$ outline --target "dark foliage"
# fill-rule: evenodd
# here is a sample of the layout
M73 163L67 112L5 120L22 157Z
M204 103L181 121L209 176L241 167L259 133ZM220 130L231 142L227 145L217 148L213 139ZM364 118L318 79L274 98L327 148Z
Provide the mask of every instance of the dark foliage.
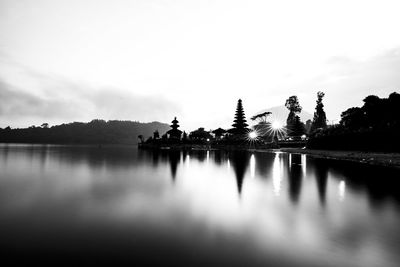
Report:
M364 99L364 106L349 108L341 114L341 120L339 125L329 127L324 130L320 129L315 131L312 135L308 143L308 147L322 149L351 150L373 151L396 152L400 152L400 94L396 93L392 93L388 98L380 98L376 96L369 96Z
M291 96L286 100L285 105L288 110L289 110L289 114L286 123L286 127L288 131L288 134L292 136L297 135L296 132L299 127L297 124L300 119L298 115L301 112L302 108L299 103L297 96Z
M189 138L192 140L209 140L214 137L210 134L211 133L207 131L206 132L204 128L198 128L197 130L193 131L189 134Z
M287 125L287 131L288 135L293 137L294 136L298 137L303 135L306 131L305 126L303 122L301 122L300 117L297 115L295 115L290 124Z
M66 144L136 144L140 135L145 139L152 135L155 130L164 132L168 129L168 125L158 122L144 123L129 121L119 121L115 120L109 121L99 120L95 119L88 123L76 122L54 126L49 128L41 127L33 127L18 129L8 129L0 130L0 142L31 143L43 143Z
M226 130L221 128L219 128L211 132L214 133L216 138L221 138L226 132Z
M317 129L322 128L326 128L327 125L326 120L326 116L325 112L323 108L324 106L322 102L322 100L325 95L326 94L320 91L317 94L316 108L315 109L313 120L311 128L311 132Z
M251 120L258 120L260 122L265 122L267 121L267 117L273 113L271 112L265 112L257 114L255 116L251 117Z

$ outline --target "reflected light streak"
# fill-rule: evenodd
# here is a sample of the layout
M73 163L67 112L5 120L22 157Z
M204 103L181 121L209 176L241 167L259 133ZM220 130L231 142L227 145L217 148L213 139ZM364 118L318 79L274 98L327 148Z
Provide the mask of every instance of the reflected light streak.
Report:
M301 162L303 174L305 177L306 173L306 156L307 155L303 154L301 156Z
M186 158L186 163L187 161L186 166L188 169L190 165L190 155L187 155Z
M207 165L209 162L210 154L208 153L210 153L208 149L207 151L206 158Z
M339 199L340 201L344 201L345 197L346 184L344 180L341 180L338 187L338 191Z
M227 163L227 169L230 170L230 160L228 158Z
M252 154L250 160L250 174L251 178L254 178L255 176L255 158L254 154Z
M273 166L273 175L272 179L273 183L273 190L275 195L278 196L280 195L281 187L281 183L282 179L281 174L282 174L281 169L281 164L279 156L279 154L276 154L274 159Z

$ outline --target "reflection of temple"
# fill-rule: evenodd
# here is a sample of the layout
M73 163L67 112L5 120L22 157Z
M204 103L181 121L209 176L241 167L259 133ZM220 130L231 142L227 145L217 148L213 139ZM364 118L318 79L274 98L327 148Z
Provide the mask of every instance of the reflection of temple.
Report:
M176 177L177 172L177 168L180 160L180 151L172 150L173 151L169 151L168 156L168 160L170 165L172 180L174 181Z
M250 156L248 152L244 151L234 151L233 153L229 155L229 158L235 173L237 184L238 192L240 196L242 190L243 182Z

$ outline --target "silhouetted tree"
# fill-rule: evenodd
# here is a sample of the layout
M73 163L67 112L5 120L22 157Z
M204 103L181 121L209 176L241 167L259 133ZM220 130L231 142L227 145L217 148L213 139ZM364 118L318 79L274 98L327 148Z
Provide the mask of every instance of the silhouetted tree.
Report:
M305 134L305 127L304 123L302 123L299 116L297 115L295 115L294 121L290 129L289 135L292 136L300 136L304 134Z
M341 119L340 124L349 129L359 129L365 126L366 124L366 118L364 113L362 109L358 107L352 107L341 113Z
M41 126L41 127L46 129L49 128L49 124L47 123L43 123Z
M320 91L317 94L317 99L316 104L317 104L315 109L313 121L311 129L311 131L314 131L315 129L322 128L326 128L327 125L326 120L326 116L325 112L323 108L324 106L322 102L323 97L326 94Z
M152 135L155 130L159 129L163 131L168 131L169 125L156 122L148 123L142 123L131 121L120 121L114 120L110 121L94 120L88 123L76 122L65 124L52 126L45 130L41 127L30 128L10 129L9 132L3 130L0 136L0 142L38 143L89 144L136 144L138 141L138 135L143 135L144 139Z
M248 132L248 128L247 127L248 125L246 120L245 115L242 104L242 100L240 99L239 98L237 105L235 116L232 126L233 126L232 133L238 135L243 135Z
M293 131L293 127L295 122L296 122L296 115L301 112L302 108L299 103L297 96L290 96L286 101L285 105L288 110L289 110L289 114L286 122L288 131Z
M259 122L254 126L254 130L258 130L257 131L267 142L267 138L272 136L273 135L273 131L271 131L271 123L267 121L268 116L272 114L272 112L264 112L256 115L250 118L252 119L250 120L257 121Z
M226 133L226 130L222 129L223 128L219 128L211 132L214 133L216 138L219 139Z
M328 126L325 130L317 130L313 132L307 146L311 148L326 149L358 150L379 151L400 151L400 118L400 95L394 91L388 98L380 98L374 95L367 96L364 100L364 105L361 107L352 107L341 113L340 125Z
M206 140L212 138L212 136L207 130L206 132L204 128L198 128L197 130L193 131L189 134L190 139L195 140Z
M256 116L251 117L251 120L254 120L252 121L256 120L260 122L267 122L267 120L268 116L272 114L272 112L264 112L262 113L254 115Z

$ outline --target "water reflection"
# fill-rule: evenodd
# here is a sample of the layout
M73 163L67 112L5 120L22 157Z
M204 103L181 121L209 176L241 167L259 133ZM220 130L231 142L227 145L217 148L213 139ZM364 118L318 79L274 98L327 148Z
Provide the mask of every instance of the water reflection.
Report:
M249 164L249 159L250 157L248 153L243 151L234 151L229 154L228 154L230 161L232 167L234 171L236 179L238 194L240 195L242 191L243 183L245 176L246 171Z
M282 160L280 159L281 153L276 153L275 156L273 164L273 172L272 176L273 182L273 190L276 196L279 196L281 189L281 184L282 180L283 170Z
M254 154L252 154L250 158L250 174L251 178L254 178L255 176L255 167L256 169L255 164L256 166L255 158Z
M173 180L174 181L176 177L178 165L180 163L180 159L181 155L179 151L170 151L167 158L170 165L171 172L171 176Z
M289 173L288 174L288 184L289 182L288 190L291 202L292 201L295 205L299 200L301 192L302 180L303 176L301 160L302 159L301 154L289 154L289 166L287 169Z
M202 150L184 151L164 150L166 151L138 151L139 159L150 158L156 167L160 161L169 163L172 181L176 178L180 163L186 163L187 168L192 160L201 163L208 163L212 162L218 166L224 165L228 170L232 167L236 183L238 195L242 194L247 174L249 178L268 179L272 179L272 190L276 196L280 195L282 188L282 182L287 184L288 199L294 204L298 203L301 198L302 185L304 179L314 177L315 181L316 195L321 206L326 206L328 187L328 179L330 175L335 179L342 199L345 191L345 186L350 186L356 191L365 190L368 198L373 204L377 204L385 199L390 199L400 202L399 195L395 186L393 186L399 184L395 178L399 174L399 170L388 168L376 167L353 163L314 158L310 158L305 155L299 154L287 154L279 152L275 153L250 153L242 151L206 151ZM375 177L381 176L382 170L385 174L385 182L383 183ZM346 180L350 184L346 185Z
M338 193L339 199L340 201L344 201L345 197L346 184L345 181L341 180L343 181L340 181L338 188Z
M25 256L32 261L32 255L78 255L88 259L95 257L111 260L124 258L130 265L187 266L201 265L228 266L396 266L399 260L400 235L397 230L400 222L399 170L345 162L318 159L298 154L231 151L139 151L132 147L6 146L0 145L0 249L15 259ZM59 250L49 254L55 246Z
M326 201L326 190L328 178L328 166L326 160L316 159L315 162L315 167L316 165L315 172L315 176L317 187L320 202L322 206L324 206Z

